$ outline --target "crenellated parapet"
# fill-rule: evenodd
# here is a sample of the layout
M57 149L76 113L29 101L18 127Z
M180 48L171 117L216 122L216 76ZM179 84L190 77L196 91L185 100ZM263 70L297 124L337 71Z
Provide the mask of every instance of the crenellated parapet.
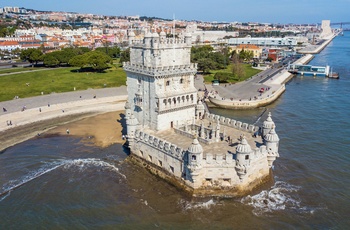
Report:
M147 66L139 64L132 64L129 62L123 62L123 67L126 72L130 72L153 77L163 78L172 77L175 75L180 75L178 76L191 74L194 75L197 71L197 63L192 63L188 65L183 65L165 66L155 67Z
M153 34L146 34L144 38L145 39L136 39L132 36L130 40L129 45L132 45L133 47L142 48L156 48L160 49L175 48L181 48L185 46L189 46L190 47L192 42L191 37L190 35L185 35L187 36L176 38L178 37L173 37L167 38L164 36L160 36L156 33L151 33Z
M147 145L151 146L156 149L164 153L177 159L182 161L183 158L186 151L176 145L171 143L156 136L151 135L143 131L137 130L136 129L135 136L135 142L140 142Z
M259 131L259 126L257 126L239 121L229 118L224 117L219 115L207 113L206 112L205 116L209 121L221 124L226 126L235 128L239 130L245 131L250 133L254 133L258 131Z

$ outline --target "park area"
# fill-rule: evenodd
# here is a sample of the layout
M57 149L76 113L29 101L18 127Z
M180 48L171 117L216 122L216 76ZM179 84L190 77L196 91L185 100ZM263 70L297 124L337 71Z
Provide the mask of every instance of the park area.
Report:
M77 90L85 90L91 88L97 89L107 87L117 87L126 84L126 74L120 65L109 65L111 66L103 71L103 72L89 71L89 69L82 69L75 67L47 68L40 67L26 68L19 67L7 69L0 69L0 101L5 101L14 99L17 96L21 98L36 96L47 94L67 92Z

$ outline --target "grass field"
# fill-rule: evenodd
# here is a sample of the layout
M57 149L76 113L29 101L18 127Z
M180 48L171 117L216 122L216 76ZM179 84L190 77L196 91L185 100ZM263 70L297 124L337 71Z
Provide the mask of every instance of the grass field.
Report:
M250 64L244 64L244 68L246 73L246 76L245 77L240 79L232 77L227 81L230 83L235 83L241 81L243 81L251 77L260 72L262 71L257 69L252 68ZM214 80L214 77L217 72L231 73L231 65L228 65L226 69L224 70L212 70L210 74L204 76L204 81L209 84Z
M37 68L31 68L15 67L17 68L12 68L0 69L0 74L14 73L17 72L29 71L39 69Z
M41 91L45 94L73 91L75 86L75 90L84 90L91 88L117 87L126 84L126 74L122 68L113 65L103 73L89 72L78 72L79 68L74 67L64 68L55 68L48 70L43 69L42 71L29 72L0 76L0 101L12 100L16 95L22 98L41 95ZM16 68L17 69L7 69L10 71L21 70ZM26 68L21 68L23 72ZM0 75L2 72L6 70L1 70ZM28 68L28 70L32 70L32 68ZM41 69L39 68L33 68L35 69Z
M126 74L122 68L117 63L101 73L85 71L87 72L78 72L79 68L74 67L46 69L47 68L21 68L1 69L0 74L12 73L16 72L16 74L12 74L0 76L0 101L12 100L16 96L22 98L35 96L39 96L42 92L45 94L67 92L75 90L84 90L91 88L117 87L126 84ZM244 80L260 72L260 70L254 69L249 65L245 65L246 76L240 79L230 78L229 82L233 83ZM220 72L231 73L231 68L229 65L226 70L212 71L211 74L204 76L205 82L210 84L214 79L215 73Z

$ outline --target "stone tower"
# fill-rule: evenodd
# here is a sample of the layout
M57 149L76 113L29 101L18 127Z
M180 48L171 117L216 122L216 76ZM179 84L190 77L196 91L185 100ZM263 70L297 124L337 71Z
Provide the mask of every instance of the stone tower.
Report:
M129 43L131 44L130 49L130 62L122 63L127 74L128 103L132 112L142 128L149 128L155 130L165 130L173 127L176 125L183 125L193 120L195 116L197 100L197 91L194 85L194 74L196 73L197 65L190 62L191 40L191 36L187 34L181 38L166 38L165 33L153 33L147 31L142 41L134 41L134 33L130 32Z

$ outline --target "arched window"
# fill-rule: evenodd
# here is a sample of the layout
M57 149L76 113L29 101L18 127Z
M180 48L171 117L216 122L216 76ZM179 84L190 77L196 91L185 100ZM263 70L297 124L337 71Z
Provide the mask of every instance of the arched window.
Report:
M184 80L182 77L180 80L180 84L183 84Z
M173 103L176 104L176 98L173 98Z
M195 161L196 161L196 155L192 155L192 160Z
M167 100L165 99L163 101L163 103L166 107L167 103Z
M194 98L193 94L189 97L191 97L191 101L193 102Z
M168 81L170 80L166 81L166 86L169 86L170 85L170 81Z

